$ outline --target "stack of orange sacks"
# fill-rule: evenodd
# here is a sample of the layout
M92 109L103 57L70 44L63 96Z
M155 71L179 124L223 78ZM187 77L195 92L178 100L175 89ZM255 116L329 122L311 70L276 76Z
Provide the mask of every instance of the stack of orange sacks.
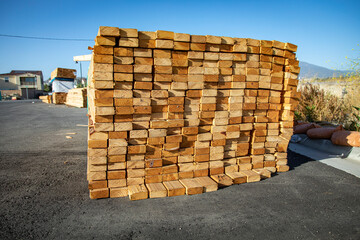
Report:
M296 46L289 43L241 38L193 35L163 31L149 32L113 27L100 27L95 43L88 78L89 132L88 139L88 179L91 199L129 196L131 200L160 197L197 194L216 190L220 187L255 181L270 177L272 173L288 171L286 149L292 133L294 110L298 102L299 94L296 90L298 82L299 64L295 57Z

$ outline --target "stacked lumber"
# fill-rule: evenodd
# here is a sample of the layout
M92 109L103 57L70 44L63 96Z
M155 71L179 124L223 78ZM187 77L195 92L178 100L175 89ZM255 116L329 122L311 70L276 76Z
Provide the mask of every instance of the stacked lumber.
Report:
M57 78L61 78L74 79L76 78L76 74L75 76L76 70L74 69L58 68L55 69L55 70L51 72L51 79Z
M76 76L76 74L75 76L76 71L75 69L57 68L55 70L51 72L51 80L53 92L53 97L52 102L55 104L65 104L66 100L66 96L68 91L73 88L73 83Z
M42 100L43 103L46 103L51 104L52 103L52 99L51 95L47 95L43 96L39 96L39 99Z
M66 105L81 108L85 108L87 105L87 89L85 88L74 88L76 89L72 89L67 93L66 100Z
M67 93L61 92L53 92L52 95L52 103L55 104L65 104L66 100Z
M128 196L132 200L158 197L199 194L205 192L215 191L220 187L249 182L254 182L270 177L272 173L288 171L286 148L292 133L294 110L300 96L296 89L298 81L299 63L294 56L298 46L288 43L252 39L193 35L164 31L148 32L112 27L100 27L95 43L88 76L89 120L88 151L88 179L91 199Z

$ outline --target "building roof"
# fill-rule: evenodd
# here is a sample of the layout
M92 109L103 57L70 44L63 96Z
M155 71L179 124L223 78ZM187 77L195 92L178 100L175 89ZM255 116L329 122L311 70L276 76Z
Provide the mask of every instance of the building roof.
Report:
M31 74L43 76L42 71L38 70L13 70L9 73L0 74L0 76L9 75L20 75L28 73L32 73Z
M5 82L5 81L0 79L0 90L18 90L18 85L10 82Z

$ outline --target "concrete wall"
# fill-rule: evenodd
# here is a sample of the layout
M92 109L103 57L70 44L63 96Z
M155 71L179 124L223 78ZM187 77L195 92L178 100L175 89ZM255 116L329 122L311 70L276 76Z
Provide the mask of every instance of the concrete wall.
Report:
M21 95L21 90L0 90L1 92L2 97L9 96L7 95L12 95L16 94Z
M16 81L16 76L15 75L13 76L8 76L9 80L9 82L16 84L17 84Z

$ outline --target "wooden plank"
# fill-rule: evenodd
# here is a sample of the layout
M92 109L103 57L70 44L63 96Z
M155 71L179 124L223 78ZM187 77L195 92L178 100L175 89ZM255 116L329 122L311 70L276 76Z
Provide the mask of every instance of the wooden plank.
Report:
M183 42L190 42L190 34L178 33L174 33L174 41Z
M174 40L174 32L161 30L157 30L156 33L156 37L157 39L161 39Z
M174 47L174 42L171 40L162 40L159 39L155 40L155 47L158 48L169 49L173 49Z
M146 186L149 192L149 197L152 198L157 198L166 197L167 195L167 191L165 187L162 183L147 183Z
M233 184L233 180L228 176L224 174L219 174L217 175L211 175L210 177L217 183L219 187L224 187L231 186Z
M121 37L119 41L119 46L124 47L139 47L139 42L138 38L122 37Z
M165 181L167 182L163 182L163 183L167 190L167 194L169 197L176 196L185 195L186 191L185 187L179 182L181 181Z
M95 43L96 45L107 46L115 46L116 44L116 39L115 37L101 36L97 36L95 39Z
M247 176L244 174L240 172L230 172L225 174L230 177L233 181L234 184L239 184L248 182L247 181Z
M118 188L111 188L110 191L110 198L115 198L124 197L128 196L128 187L122 187Z
M271 173L270 171L266 169L261 168L259 169L253 169L253 171L254 171L259 174L260 174L261 179L271 178L269 177L271 177Z
M98 35L101 36L109 36L118 37L120 36L120 32L118 27L101 26L100 26L98 31Z
M203 176L205 177L200 177L194 178L199 184L203 186L204 190L204 192L208 192L217 191L218 189L218 184L213 180L209 177L207 176Z
M133 185L128 187L128 192L130 200L136 200L147 199L148 197L148 191L144 184L141 184L137 185Z
M285 43L285 49L286 49L292 52L296 52L297 50L297 46L293 44L289 43Z
M107 140L88 140L88 147L91 148L107 148Z
M206 43L206 36L200 35L192 35L190 36L191 38L191 42L198 43Z
M145 181L144 177L136 177L134 178L127 178L127 184L128 186L139 185L144 184L144 179Z
M186 189L186 194L188 195L192 195L199 194L203 193L203 186L196 180L192 178L190 179L180 179L181 184L183 184Z
M130 38L130 37L132 38L136 38L138 37L138 33L137 29L124 28L120 28L120 34L121 38L127 37Z
M111 188L126 187L127 181L126 179L111 179L113 180L108 180L108 187Z
M90 197L91 199L108 198L109 196L109 189L107 188L103 188L101 189L96 189L90 190Z
M52 79L56 77L61 78L69 78L74 79L76 77L75 72L76 74L76 70L74 69L58 68L55 69L55 70L51 72L51 77Z
M88 189L90 190L97 189L107 188L107 181L105 180L101 180L99 181L89 181L88 185Z
M101 171L97 172L98 171L94 172L88 172L88 180L90 181L94 180L92 181L99 180L106 180L106 173L105 171Z
M163 182L163 178L162 175L151 175L149 176L145 176L145 183L159 183Z
M289 171L289 166L285 165L277 165L276 168L278 172L285 172Z
M255 182L260 181L261 177L259 176L261 175L251 170L243 170L239 172L247 176L247 182Z

